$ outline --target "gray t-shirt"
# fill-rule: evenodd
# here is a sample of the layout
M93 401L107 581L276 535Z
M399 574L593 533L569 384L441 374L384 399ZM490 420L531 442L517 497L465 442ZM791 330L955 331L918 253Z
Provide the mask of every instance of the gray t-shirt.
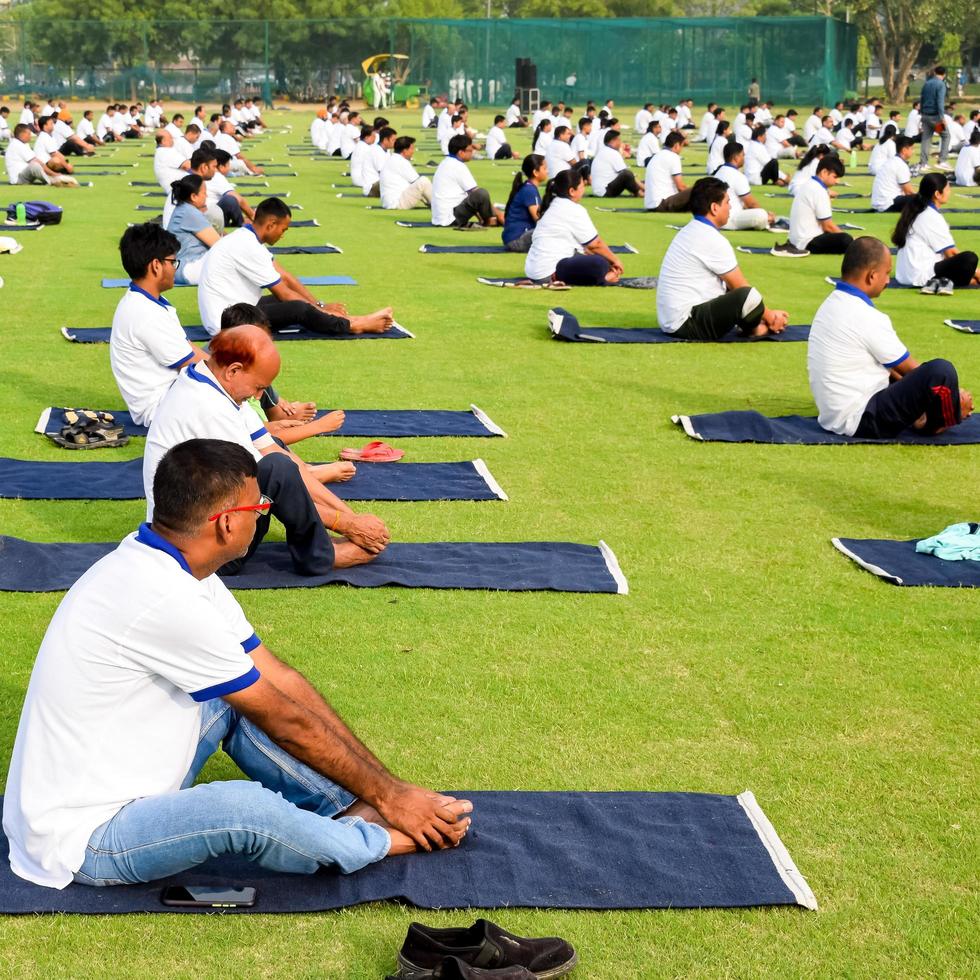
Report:
M208 251L208 247L198 238L196 233L211 227L209 222L204 214L192 205L188 203L182 203L176 207L167 226L167 230L176 236L181 244L177 256L181 263L186 265L199 259Z

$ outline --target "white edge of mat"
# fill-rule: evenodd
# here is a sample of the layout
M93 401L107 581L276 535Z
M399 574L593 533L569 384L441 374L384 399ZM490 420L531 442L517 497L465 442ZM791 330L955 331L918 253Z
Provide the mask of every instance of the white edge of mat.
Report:
M344 254L342 249L338 246L330 242L324 243L324 247L335 249L337 254Z
M553 308L548 310L548 321L549 329L554 337L559 337L561 325L564 318L562 314L558 313L556 309Z
M904 581L899 577L878 566L864 560L855 553L845 546L839 538L832 538L831 541L835 548L862 568L878 577L895 584L900 585L904 585Z
M42 411L34 430L36 433L43 434L46 432L49 421L52 408L48 407Z
M62 336L67 340L71 342L76 342L77 338L76 334L72 333L70 328L66 326L62 326L60 329Z
M412 332L396 321L392 321L392 327L396 329L402 333L406 336L411 339L416 339L416 335Z
M675 415L670 417L673 423L681 426L686 434L691 438L700 441L704 441L703 437L695 430L689 416L683 415Z
M484 480L490 490L501 500L508 501L509 497L492 475L482 458L478 458L472 462L475 469Z
M748 817L770 856L783 881L796 898L799 905L814 911L818 909L817 901L806 880L799 871L769 820L765 815L752 792L747 790L737 796L737 800Z
M477 405L471 403L470 408L471 412L475 415L488 430L497 435L503 437L507 438L507 433L493 422L486 413L481 410Z
M627 250L628 254L639 254L639 250L628 242L624 242L624 248Z
M608 570L616 582L617 586L617 593L623 595L629 594L629 588L628 583L615 554L609 546L603 540L599 540L598 546L606 564Z
M578 339L598 343L607 343L606 339L601 337L582 332L577 335Z
M954 320L950 319L944 319L944 324L960 332L969 334L973 334L974 330L961 324Z

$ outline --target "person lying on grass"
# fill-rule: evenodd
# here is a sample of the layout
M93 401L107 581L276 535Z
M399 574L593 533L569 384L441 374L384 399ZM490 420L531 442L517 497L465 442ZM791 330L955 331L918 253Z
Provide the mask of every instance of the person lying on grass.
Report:
M271 512L284 526L294 569L299 575L323 575L335 568L367 563L387 547L390 537L384 522L369 514L358 515L323 485L324 478L343 479L331 468L311 467L284 446L275 441L248 401L257 397L273 383L281 365L280 356L267 330L250 324L223 331L210 341L208 362L193 364L180 373L158 406L148 432L143 462L143 478L149 519L153 513L153 474L163 454L175 444L193 438L222 438L237 441L257 459L261 490L274 501ZM235 575L253 555L251 550L246 557L224 571ZM269 527L265 517L253 544L253 552ZM327 533L328 529L345 536L335 540Z
M153 518L85 573L64 597L41 642L24 703L6 785L3 815L13 873L38 885L61 889L74 882L97 886L155 881L231 853L275 872L311 874L325 866L349 874L388 856L459 846L469 829L472 804L416 785L392 774L299 671L288 666L265 646L216 572L249 552L259 524L276 505L262 494L253 453L227 440L194 439L171 447L154 473ZM194 784L204 764L220 747L238 766L245 778Z
M255 210L253 222L225 236L210 249L198 286L198 302L204 328L213 336L220 330L221 313L226 307L238 302L247 302L262 307L275 331L298 325L317 333L337 335L344 334L383 333L394 323L391 306L367 315L350 317L344 304L327 304L319 300L272 256L266 246L275 245L288 230L293 212L280 198L269 198L262 201ZM262 297L263 290L267 290L273 295Z
M659 273L656 301L658 321L661 331L689 340L715 341L734 329L746 337L784 332L788 319L786 311L767 308L760 292L748 282L738 265L733 247L720 231L730 221L730 201L727 183L714 177L705 177L697 181L691 190L690 203L693 219L676 234L665 255Z
M920 364L914 360L893 329L890 318L871 302L889 285L893 259L887 246L876 238L864 236L853 241L842 258L841 281L815 314L809 337L807 358L809 382L818 410L818 423L825 429L846 436L889 439L912 427L925 436L940 434L969 416L973 409L973 396L959 386L956 368L946 359L934 359Z

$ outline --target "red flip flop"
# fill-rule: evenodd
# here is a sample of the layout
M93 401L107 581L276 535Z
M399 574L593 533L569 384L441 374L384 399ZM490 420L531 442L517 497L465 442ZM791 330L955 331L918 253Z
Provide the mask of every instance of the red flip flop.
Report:
M401 459L405 454L403 450L396 449L381 441L375 441L367 444L360 449L346 448L340 451L340 459L348 461L378 463L393 462Z

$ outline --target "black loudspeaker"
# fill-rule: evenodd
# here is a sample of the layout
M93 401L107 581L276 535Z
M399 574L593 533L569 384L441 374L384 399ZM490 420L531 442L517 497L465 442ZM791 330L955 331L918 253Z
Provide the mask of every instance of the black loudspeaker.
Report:
M537 77L537 66L528 59L526 69L525 79L526 77L525 87L530 88L538 88Z
M527 58L519 58L515 60L515 87L520 89L537 87L537 73L536 66Z

